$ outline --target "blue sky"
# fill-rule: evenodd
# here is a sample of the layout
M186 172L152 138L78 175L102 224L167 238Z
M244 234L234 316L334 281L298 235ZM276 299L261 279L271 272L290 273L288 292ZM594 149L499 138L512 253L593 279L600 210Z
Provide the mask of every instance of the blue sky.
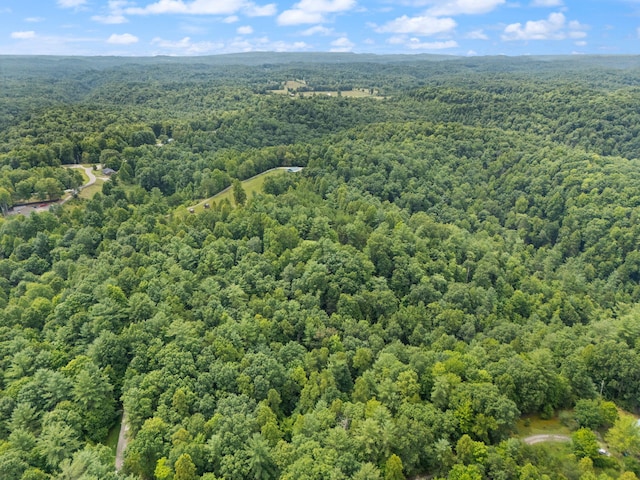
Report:
M0 0L0 54L113 55L204 55L253 51L347 51L359 53L434 53L459 55L598 54L640 54L640 0L299 0Z

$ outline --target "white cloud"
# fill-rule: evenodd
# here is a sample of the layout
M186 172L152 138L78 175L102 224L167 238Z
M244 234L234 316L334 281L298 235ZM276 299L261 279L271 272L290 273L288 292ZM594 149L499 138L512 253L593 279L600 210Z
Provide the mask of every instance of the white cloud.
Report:
M223 22L228 24L235 23L239 21L239 17L236 15L231 15L233 16L229 16L224 19L223 18Z
M127 18L122 15L116 14L111 15L96 15L91 17L91 21L92 20L99 23L108 24L122 24L128 22Z
M466 55L469 56L476 56L478 55L476 51L472 50L469 50Z
M12 32L10 36L14 39L30 39L35 38L36 35L34 31L15 31L17 32Z
M307 29L299 33L300 35L305 36L322 35L326 36L332 34L334 30L332 28L328 28L321 25L317 25L315 26Z
M575 44L577 46L583 47L587 45L587 42L585 41L576 41Z
M563 0L534 0L530 3L532 7L553 7L562 6L563 4Z
M237 33L241 35L248 35L253 33L253 28L250 26L242 26L237 28Z
M109 0L108 5L108 11L103 15L95 15L91 17L92 20L99 23L108 24L121 24L129 22L124 15L124 10L130 3L126 0Z
M491 12L499 6L505 4L507 0L430 0L421 3L432 5L426 12L427 15L434 16L453 16L465 14L472 15L483 14Z
M409 17L405 15L376 28L377 33L410 34L428 36L452 31L457 25L455 21L451 18L439 18L428 16Z
M215 54L259 51L274 51L278 52L295 51L303 51L312 48L307 43L299 41L291 43L280 41L272 41L267 37L252 38L238 37L227 42L193 42L188 36L178 41L166 40L156 36L151 43L157 49L152 54L177 55L200 55L216 53Z
M587 33L585 31L589 26L584 25L577 21L570 21L569 24L569 29L568 36L574 39L587 37Z
M248 3L244 0L223 0L225 1L199 0L188 1L180 0L160 0L142 7L130 7L125 9L125 13L133 15L174 14L211 15L231 15L243 9L253 16L262 16L275 14L275 5L271 4L261 7L252 3Z
M79 7L85 4L86 4L86 0L58 0L57 2L58 6L62 7L63 8L72 8Z
M108 38L107 43L121 45L128 45L136 43L139 41L138 37L128 33L123 34L113 34Z
M547 19L535 21L527 21L524 26L520 23L511 24L506 27L501 37L504 41L529 40L561 40L568 37L574 39L583 38L587 35L585 31L588 27L576 21L572 21L567 24L566 19L563 13L558 12L549 14Z
M294 25L314 23L325 23L327 14L345 12L353 9L356 5L356 0L303 0L293 5L292 9L286 10L278 16L278 25Z
M0 53L4 54L35 55L95 55L95 49L94 45L104 43L104 38L94 37L81 37L56 35L48 36L37 34L35 36L36 41L29 41L12 43L7 46L0 46Z
M398 36L393 36L387 39L387 43L394 45L402 45L406 43L408 41L408 37L405 35L396 35Z
M387 39L387 43L393 45L400 45L413 50L438 50L451 48L455 48L459 46L457 42L453 40L426 42L422 42L419 38L406 35L396 35Z
M268 47L266 51L286 52L291 51L299 51L307 50L311 47L304 42L297 42L289 43L282 41L278 41L270 43L270 47Z
M25 18L25 21L29 23L36 23L41 22L45 20L45 18L41 17L27 17L29 18Z
M277 12L277 8L276 4L269 4L262 6L257 5L250 3L244 7L244 12L247 16L254 17L274 16Z
M341 37L331 42L331 47L330 52L348 52L352 50L355 44L352 42L346 37Z
M422 42L417 38L413 37L405 45L409 48L415 50L438 50L454 48L458 46L457 42L453 40L430 42Z
M479 29L467 33L464 37L468 39L481 40L487 40L490 38L484 33L483 29Z
M217 50L219 50L225 45L220 43L206 42L192 42L189 36L177 41L165 40L157 37L152 40L151 44L163 49L163 53L167 53L167 51L175 54L192 55L200 55L210 53Z
M317 23L321 23L325 22L325 16L319 12L310 12L298 9L286 10L279 15L277 21L279 25L295 25Z
M290 43L282 41L272 41L267 37L261 37L252 39L240 38L236 39L225 46L220 53L248 52L253 51L274 51L278 52L301 51L307 50L311 47L304 42L301 41Z

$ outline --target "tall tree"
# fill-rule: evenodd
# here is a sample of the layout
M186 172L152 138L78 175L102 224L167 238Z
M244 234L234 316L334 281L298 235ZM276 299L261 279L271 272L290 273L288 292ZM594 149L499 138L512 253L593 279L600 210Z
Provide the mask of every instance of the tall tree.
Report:
M245 191L240 180L234 178L232 186L232 191L234 200L237 205L244 205L247 199L247 196Z

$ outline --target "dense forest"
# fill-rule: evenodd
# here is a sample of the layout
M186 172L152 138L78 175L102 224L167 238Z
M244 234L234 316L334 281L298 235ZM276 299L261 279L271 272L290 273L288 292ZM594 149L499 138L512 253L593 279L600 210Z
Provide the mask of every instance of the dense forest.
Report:
M636 479L640 474L640 199L640 57L472 57L249 54L198 58L121 58L0 57L0 370L0 473L5 480L385 479L424 478L459 480ZM72 163L117 171L91 195L77 195L83 177ZM567 441L530 444L522 431L547 421ZM115 447L123 412L129 435L122 468L114 469ZM274 167L304 167L267 176L260 190L246 193L242 182ZM13 206L47 200L49 211L16 215ZM274 94L291 79L305 79L305 93ZM216 201L215 195L232 185L234 199ZM375 97L349 97L353 89L379 92ZM190 214L189 207L210 198L210 207Z

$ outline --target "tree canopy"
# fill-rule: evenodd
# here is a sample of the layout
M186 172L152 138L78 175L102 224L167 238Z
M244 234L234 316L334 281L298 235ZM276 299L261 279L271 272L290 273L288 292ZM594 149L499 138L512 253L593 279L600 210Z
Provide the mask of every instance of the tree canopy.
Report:
M640 145L637 140L640 68L636 58L541 59L369 58L347 62L323 54L306 61L268 55L262 58L153 60L9 58L0 75L0 208L7 215L12 205L38 199L54 200L83 181L69 163L102 164L117 171L92 198L79 198L45 212L0 217L0 470L6 479L387 479L426 475L437 479L630 478L640 474L638 429L634 417L617 411L640 409L640 254ZM576 428L566 461L515 438L517 421L525 414L550 418L562 410L571 410ZM107 438L118 429L120 412L126 411L130 432L123 471L115 472ZM284 81L304 77L307 90L294 95L273 93ZM270 175L254 190L242 182L275 167L304 167ZM350 89L378 90L379 96L348 96ZM610 443L612 458L600 454L598 437ZM214 196L230 186L234 203ZM189 208L205 200L211 207L186 215Z

